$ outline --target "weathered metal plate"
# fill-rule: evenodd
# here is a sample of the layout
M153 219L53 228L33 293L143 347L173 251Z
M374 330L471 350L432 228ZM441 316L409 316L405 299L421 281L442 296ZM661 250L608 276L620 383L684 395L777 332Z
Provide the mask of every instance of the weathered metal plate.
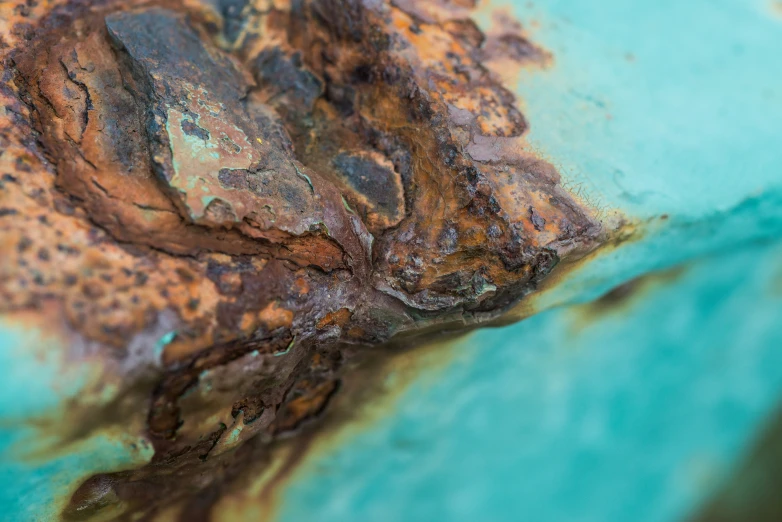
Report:
M730 477L778 407L782 386L782 285L780 271L782 224L782 69L782 16L777 2L762 0L667 0L645 4L611 0L550 0L546 2L492 3L483 7L481 22L487 27L507 12L522 21L535 42L552 55L547 68L519 72L516 90L530 123L529 142L559 169L568 187L609 214L617 209L632 218L624 240L562 271L517 313L531 318L511 326L478 332L456 343L412 351L356 374L324 420L324 430L277 448L275 463L215 506L216 520L396 520L675 521L693 517ZM56 520L76 486L88 476L141 466L153 456L144 438L133 437L140 427L117 424L52 448L47 430L90 422L65 422L58 416L75 396L112 397L113 389L100 387L105 366L84 346L78 367L63 360L67 340L48 326L18 315L0 326L0 485L1 518L11 520ZM148 335L162 346L171 339L164 323ZM181 516L176 504L159 519Z

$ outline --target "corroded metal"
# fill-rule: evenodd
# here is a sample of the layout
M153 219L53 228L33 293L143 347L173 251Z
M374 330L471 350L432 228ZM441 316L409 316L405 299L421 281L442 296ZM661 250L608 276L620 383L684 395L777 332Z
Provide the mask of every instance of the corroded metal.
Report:
M2 313L10 319L34 309L36 322L56 324L73 356L86 353L105 362L104 384L116 387L118 400L74 415L100 424L145 417L144 434L154 445L154 459L139 469L89 478L75 494L64 516L75 519L120 508L123 516L150 514L169 501L189 502L183 518L208 509L223 487L251 463L262 463L266 445L318 415L337 391L348 360L375 345L492 321L530 291L564 258L575 259L600 245L604 234L592 210L562 188L555 168L529 151L523 138L528 124L493 68L543 62L550 57L512 29L485 36L469 18L471 4L312 0L217 4L116 2L39 4L9 25L2 54L7 66L3 81L1 231L3 244Z

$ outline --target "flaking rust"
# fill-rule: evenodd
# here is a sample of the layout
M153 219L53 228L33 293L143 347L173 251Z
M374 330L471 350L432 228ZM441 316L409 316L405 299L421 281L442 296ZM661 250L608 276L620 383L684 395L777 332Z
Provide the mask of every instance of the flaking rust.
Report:
M205 511L237 474L270 440L293 433L324 410L339 384L345 361L373 345L446 327L473 325L492 320L532 290L560 260L584 255L602 242L602 229L590 210L560 187L556 169L526 150L523 136L529 125L491 67L541 62L550 58L512 28L488 37L470 20L471 3L306 0L294 2L224 0L218 3L116 2L36 3L8 18L1 52L4 59L0 215L3 256L0 311L49 310L47 320L62 325L106 359L125 361L122 387L135 388L137 381L154 382L138 405L155 448L155 459L145 468L88 479L73 497L65 518L83 518L121 506L121 516L150 515L167 503L186 502ZM136 366L128 348L163 323L168 333L141 350L163 349L157 368Z

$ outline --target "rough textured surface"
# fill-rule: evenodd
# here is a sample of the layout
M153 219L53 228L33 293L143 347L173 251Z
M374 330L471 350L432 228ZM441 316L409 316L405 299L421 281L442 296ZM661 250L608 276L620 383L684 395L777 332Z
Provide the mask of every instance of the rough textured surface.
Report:
M603 231L589 210L560 187L557 171L526 149L523 135L528 127L511 94L487 67L503 59L519 64L547 59L520 35L484 36L469 18L469 8L434 2L424 8L403 2L312 0L292 2L177 4L89 2L35 4L9 19L3 38L2 191L0 195L0 239L5 257L0 276L0 311L12 319L30 311L66 333L69 357L96 356L112 368L103 379L116 387L117 399L78 415L96 426L142 416L155 453L144 468L89 480L75 494L65 516L76 519L120 507L124 517L151 513L173 499L192 499L194 512L207 509L217 490L274 439L297 430L326 407L350 358L372 346L491 321L535 287L561 259L578 257L598 245Z
M234 452L215 453L176 472L192 479L201 504L178 492L153 518L162 522L197 516L217 497L211 520L349 521L531 519L541 522L623 520L669 522L687 521L713 492L698 521L719 516L741 521L780 517L758 496L780 490L755 487L758 479L773 487L774 446L757 437L766 424L771 441L778 439L772 420L782 395L779 247L782 225L780 68L771 66L782 52L782 27L776 3L765 0L629 2L622 0L558 0L549 2L481 2L476 18L486 36L483 50L514 39L492 37L492 19L522 19L536 42L552 53L546 69L523 69L506 57L484 57L482 63L509 80L530 125L525 140L556 165L564 185L602 207L621 209L637 223L634 239L578 262L571 271L563 262L522 305L528 320L498 329L482 329L462 342L431 350L419 348L391 358L378 347L356 346L356 354L379 353L392 363L356 383L352 352L340 364L340 385L319 417L270 443L258 437L241 445L240 471L246 480L231 480L235 487L209 489L210 466ZM0 519L57 521L75 488L91 475L141 468L154 456L145 411L157 374L149 370L153 382L128 390L128 367L143 368L140 358L107 358L105 346L89 342L62 320L56 298L0 315ZM111 475L94 480L77 495L75 516L98 511L98 519L113 519L127 506L112 489L129 475ZM3 43L14 47L37 28L41 14L57 10L57 2L32 1L0 8ZM153 346L170 341L177 316L173 309L127 343L127 350L158 362ZM239 37L252 6L240 0L219 5L204 23ZM34 168L29 177L14 165L24 149L2 145L3 171L29 184L43 173L29 152L19 164ZM203 385L182 397L191 404L212 392L231 393L231 381L218 371L198 375ZM5 90L0 110L4 130L14 118L25 132L26 110ZM433 19L429 3L395 0L398 5ZM45 206L29 205L36 213L20 226L38 244L36 216ZM319 325L347 324L348 309L325 315ZM151 267L152 288L168 288L175 271L158 275ZM144 481L166 485L148 474L120 487L142 493ZM663 278L637 276L683 263L688 265ZM377 401L353 400L372 387L384 389ZM110 260L123 256L105 240L100 246ZM466 2L451 2L447 11L467 13ZM258 403L237 404L253 418ZM72 244L85 242L68 229L61 229ZM233 430L221 436L220 448L230 442ZM609 292L595 307L583 304ZM40 186L48 190L52 178L44 175ZM220 31L215 31L217 44L227 48ZM747 452L757 439L757 453Z

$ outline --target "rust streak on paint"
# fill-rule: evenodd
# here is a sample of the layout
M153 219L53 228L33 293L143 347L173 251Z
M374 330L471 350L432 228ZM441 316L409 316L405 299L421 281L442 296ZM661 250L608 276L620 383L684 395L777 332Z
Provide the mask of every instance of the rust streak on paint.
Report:
M377 347L375 352L363 354L343 380L340 394L335 397L326 413L317 425L309 425L296 437L278 441L269 448L272 465L261 474L247 473L230 486L215 507L214 513L239 519L246 517L266 521L274 520L286 485L295 478L302 465L319 454L326 454L352 436L363 431L391 413L403 397L410 384L432 381L453 362L459 351L459 346L470 340L462 334L451 334L437 340L412 347L403 343Z
M648 273L630 280L614 288L593 302L583 304L574 308L575 320L573 326L575 333L595 323L601 316L610 315L619 317L635 304L639 303L642 299L644 294L659 286L672 282L681 276L686 269L681 266L675 266L664 270Z

